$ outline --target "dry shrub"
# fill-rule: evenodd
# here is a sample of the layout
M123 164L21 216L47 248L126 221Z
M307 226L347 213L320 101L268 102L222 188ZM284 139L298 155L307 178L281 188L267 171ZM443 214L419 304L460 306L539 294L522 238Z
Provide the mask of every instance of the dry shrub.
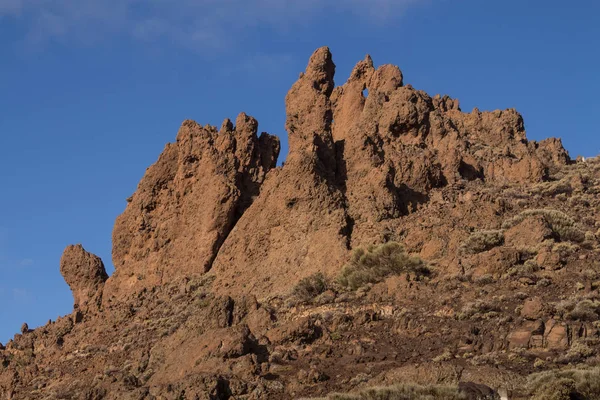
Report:
M549 371L533 374L528 377L528 390L530 395L533 400L545 400L600 399L600 368L587 370L575 369Z
M342 270L338 280L341 285L355 290L364 285L370 283L376 283L381 281L386 277L392 275L398 275L404 273L414 273L419 276L428 274L429 270L422 259L408 255L403 246L395 242L390 242L376 246L372 246L365 250L361 248L355 250L350 261Z
M313 299L327 290L327 286L328 287L326 278L323 274L319 272L302 279L295 286L292 291L292 296L301 302L307 302Z
M500 304L496 302L489 301L483 300L476 300L475 302L471 302L464 305L461 311L457 313L457 317L459 320L476 319L485 319L489 317L496 316L501 310Z
M576 363L590 357L595 354L595 351L585 343L581 341L576 341L578 342L573 343L567 352L567 353L558 358L557 362L565 364L572 363Z
M531 210L527 210L504 222L502 228L506 229L510 228L520 223L528 217L533 216L542 216L546 221L556 236L561 240L566 241L583 242L585 238L585 233L580 229L572 218L566 214L560 211L551 209L535 209Z
M458 388L445 386L432 385L428 386L408 385L395 385L388 387L376 387L363 390L354 394L331 394L320 400L443 400L465 400L468 398L459 392Z
M539 265L535 261L531 260L527 260L524 264L520 264L515 266L511 268L507 271L506 276L513 277L521 277L530 276L534 274L540 270Z
M559 315L566 320L581 321L597 321L600 317L600 301L588 299L578 300L573 299L562 301L556 305L556 310Z
M461 245L460 250L461 254L475 254L490 250L491 249L504 243L504 236L502 230L490 230L488 231L481 231L472 233L466 241Z

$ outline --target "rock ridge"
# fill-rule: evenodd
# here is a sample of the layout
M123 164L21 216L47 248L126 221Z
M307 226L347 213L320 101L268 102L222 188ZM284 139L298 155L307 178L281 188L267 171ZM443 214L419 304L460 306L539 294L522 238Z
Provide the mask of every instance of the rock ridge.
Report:
M202 126L191 120L184 121L178 133L175 144L168 144L156 163L149 168L139 184L124 213L117 218L113 232L113 261L116 271L107 282L105 299L120 298L145 288L149 288L182 276L204 273L210 269L220 246L244 211L258 194L267 172L275 167L280 148L279 139L264 132L258 137L258 121L242 112L237 118L235 125L227 118L219 130L211 126Z
M330 50L323 46L312 54L305 70L286 95L286 128L289 140L289 154L283 167L275 168L279 147L278 139L265 133L257 137L258 121L242 113L234 124L226 119L220 130L187 120L182 124L175 143L167 146L156 163L148 169L123 214L117 218L113 235L113 260L116 271L107 283L105 299L119 298L182 276L209 272L216 277L215 287L225 295L245 291L257 295L277 289L284 292L294 282L316 272L333 275L347 259L351 248L401 239L405 217L429 202L436 191L464 182L538 182L547 179L549 173L570 160L559 139L549 139L538 143L527 140L522 116L514 110L462 113L458 100L445 96L431 96L404 83L403 74L397 66L385 65L376 68L370 56L359 62L344 85L334 86L335 66Z

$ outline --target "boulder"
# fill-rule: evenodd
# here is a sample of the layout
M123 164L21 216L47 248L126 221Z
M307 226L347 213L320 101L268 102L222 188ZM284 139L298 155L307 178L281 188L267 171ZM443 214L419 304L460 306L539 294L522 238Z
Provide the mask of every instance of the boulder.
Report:
M517 247L530 246L535 246L545 240L553 237L553 232L545 218L541 216L535 216L535 215L524 219L519 223L505 231L504 235L506 244Z

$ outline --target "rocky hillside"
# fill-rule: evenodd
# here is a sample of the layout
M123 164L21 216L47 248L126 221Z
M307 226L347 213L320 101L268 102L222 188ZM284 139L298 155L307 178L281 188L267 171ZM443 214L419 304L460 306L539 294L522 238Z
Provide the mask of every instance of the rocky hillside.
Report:
M391 64L375 68L370 57L358 63L343 86L334 85L335 66L327 47L314 52L307 67L285 97L290 152L283 167L276 167L280 144L275 136L258 132L258 121L242 113L234 124L227 118L220 129L185 120L177 135L143 177L112 232L115 273L108 278L101 260L79 246L67 246L59 267L76 300L73 313L32 331L27 326L0 350L0 397L8 399L279 399L322 397L334 392L355 393L328 397L355 399L483 398L600 399L600 295L600 161L572 161L558 139L527 141L522 117L514 110L462 113L457 99L430 95L404 84L401 71Z

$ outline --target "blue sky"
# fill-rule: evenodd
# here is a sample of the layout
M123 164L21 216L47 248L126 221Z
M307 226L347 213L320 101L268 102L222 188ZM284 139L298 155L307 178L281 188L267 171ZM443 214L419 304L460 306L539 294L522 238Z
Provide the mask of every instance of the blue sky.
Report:
M101 256L111 273L111 232L115 217L122 211L148 165L154 162L166 143L174 139L180 123L187 118L215 125L244 111L260 120L259 129L280 135L286 151L284 96L315 48L328 44L338 67L336 83L343 83L355 63L370 53L376 64L391 63L401 66L406 82L431 94L447 94L460 99L463 110L516 108L523 114L530 139L560 136L572 156L600 154L599 115L600 5L593 0L565 1L397 0L177 0L0 0L0 331L0 342L4 343L26 322L33 327L71 311L73 299L59 272L59 258L66 244L82 243L86 249Z

